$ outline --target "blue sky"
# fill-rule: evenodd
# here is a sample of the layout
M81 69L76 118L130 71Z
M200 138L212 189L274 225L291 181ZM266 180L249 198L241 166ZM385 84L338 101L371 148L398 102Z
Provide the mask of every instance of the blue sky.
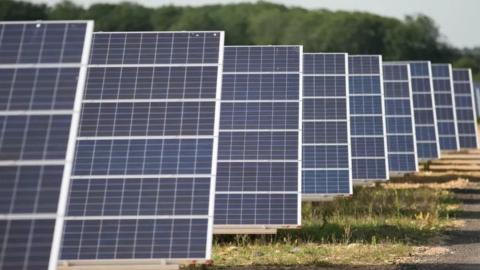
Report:
M480 46L480 0L273 0L272 2L280 3L289 6L293 5L311 9L320 8L326 8L332 10L348 10L365 11L387 16L402 18L406 15L422 13L427 15L434 19L439 27L441 32L444 37L450 44L460 47L467 47ZM184 5L199 5L217 3L251 2L253 1L225 0L135 0L129 1L149 6L157 6L169 4ZM89 5L96 2L106 2L115 3L121 1L109 0L76 0L75 3L85 5ZM32 2L54 4L61 0L29 0Z

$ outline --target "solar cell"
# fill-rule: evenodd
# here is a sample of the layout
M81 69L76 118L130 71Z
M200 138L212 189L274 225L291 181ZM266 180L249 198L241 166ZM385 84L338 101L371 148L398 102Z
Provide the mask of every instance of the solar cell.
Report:
M419 161L437 159L440 157L440 147L437 126L437 119L435 107L431 67L430 61L412 61L414 62L409 62L413 97L414 118L416 139L417 143L417 153Z
M304 69L303 74L303 124L302 191L302 200L318 200L325 196L342 195L352 194L352 184L350 150L350 127L348 102L349 98L347 69L348 65L348 55L344 53L304 53L303 58Z
M458 134L456 123L457 122L455 109L455 101L453 92L452 69L451 64L432 64L432 74L433 88L437 121L437 125L440 148L441 151L450 150L455 151L459 149Z
M387 151L384 108L383 106L382 60L380 55L349 55L348 67L349 71L349 89L350 125L352 169L352 175L353 181L378 180L389 180Z
M213 199L215 183L219 114L218 102L220 95L224 32L119 32L115 33L94 33L91 53L76 141L74 161L65 203L64 233L60 253L60 261L75 261L78 265L95 258L96 263L114 263L127 258L138 264L158 264L163 262L204 261L211 257L213 213Z
M413 117L413 104L412 91L410 81L410 73L409 64L403 63L383 62L384 99L386 111L385 110L388 160L390 174L399 174L418 171L418 166L415 133Z
M465 69L453 68L453 83L455 102L455 110L457 118L457 125L459 141L459 146L461 149L468 148L479 148L478 130L476 118L475 106L471 69Z
M56 265L55 255L50 261L50 255L55 253L54 233L63 177L71 165L68 153L69 140L75 121L75 106L77 89L82 87L85 77L81 74L89 54L89 43L93 29L93 21L65 21L47 22L0 22L0 202L0 270L12 269L35 270L55 269Z
M226 46L225 50L219 138L215 212L215 229L226 230L236 228L240 225L242 229L295 226L300 225L301 189L300 182L301 164L300 159L301 147L301 109L300 105L302 86L301 74L302 70L302 46Z

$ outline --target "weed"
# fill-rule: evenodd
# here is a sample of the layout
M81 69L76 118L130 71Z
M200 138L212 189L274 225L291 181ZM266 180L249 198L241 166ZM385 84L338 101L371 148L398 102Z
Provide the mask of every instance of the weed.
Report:
M451 225L450 218L455 212L456 201L450 192L425 186L417 186L413 188L388 188L388 184L371 187L355 187L353 196L340 198L327 202L309 202L303 204L303 227L298 230L279 230L276 235L267 235L215 236L214 259L219 266L261 265L325 264L326 261L337 263L345 263L350 260L362 263L373 263L377 261L393 260L394 257L403 256L411 251L415 245L421 245L428 244L431 238Z

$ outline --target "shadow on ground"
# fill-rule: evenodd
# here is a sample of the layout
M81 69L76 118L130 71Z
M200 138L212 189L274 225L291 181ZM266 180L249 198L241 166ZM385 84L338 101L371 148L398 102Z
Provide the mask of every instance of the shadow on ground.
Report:
M479 270L480 268L480 264L415 264L407 265L409 264L405 265L399 265L398 268L394 268L392 269L399 270ZM355 268L353 267L349 269L357 269L361 270L365 269L383 269L381 268ZM390 270L389 268L385 268L385 270Z

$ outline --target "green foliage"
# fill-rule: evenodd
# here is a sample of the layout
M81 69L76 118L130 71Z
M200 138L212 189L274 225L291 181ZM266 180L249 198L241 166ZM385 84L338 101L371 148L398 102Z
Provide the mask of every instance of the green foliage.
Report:
M35 4L27 2L20 2L12 0L0 0L0 20L39 20L48 19L48 9L46 5L42 4Z
M67 0L63 0L65 1L60 2L53 7L50 11L49 15L49 19L58 20L62 20L67 18L72 20L77 19L81 19L84 15L85 11L82 7L77 5L71 1Z
M68 19L94 19L96 31L145 31L156 30L160 31L177 30L226 30L226 45L263 44L303 44L305 52L347 52L353 54L382 54L385 60L430 60L434 62L452 62L455 66L473 68L476 78L480 78L480 48L468 49L457 49L444 42L434 21L425 15L409 16L402 20L361 12L330 11L322 9L310 10L260 1L255 3L243 3L223 5L208 5L196 7L184 7L168 5L155 8L148 8L137 4L126 2L115 4L94 4L87 8L77 5L73 1L65 0L51 7L45 5L11 0L0 0L0 20Z
M90 19L95 20L95 29L98 31L147 31L154 30L151 21L151 16L152 10L137 4L127 2L123 2L118 4L94 4L87 9L84 14L84 19Z

